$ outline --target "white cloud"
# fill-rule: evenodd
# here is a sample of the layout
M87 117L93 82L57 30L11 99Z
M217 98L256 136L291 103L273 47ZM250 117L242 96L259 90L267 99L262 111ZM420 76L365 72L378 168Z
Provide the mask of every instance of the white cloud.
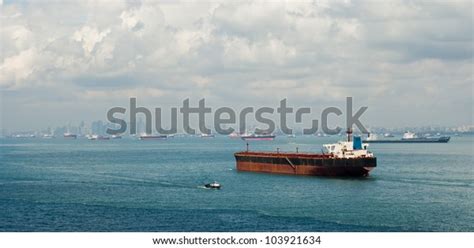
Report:
M0 78L1 79L2 86L7 86L7 87L11 85L15 82L24 82L33 72L35 64L35 60L37 56L37 51L33 48L29 48L31 49L21 51L19 54L11 57L5 58L3 63L0 68L1 74Z
M99 31L98 29L94 27L84 26L79 30L74 33L73 38L76 41L82 43L82 46L87 57L88 56L92 53L92 52L96 46L96 44L100 43L110 32L110 28L103 31Z

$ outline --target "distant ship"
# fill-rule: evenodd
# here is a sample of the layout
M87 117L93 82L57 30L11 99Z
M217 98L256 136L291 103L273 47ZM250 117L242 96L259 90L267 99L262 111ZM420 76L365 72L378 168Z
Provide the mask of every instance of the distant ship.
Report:
M17 135L13 135L10 137L17 138L36 138L36 135L32 134L15 134Z
M213 134L204 134L204 133L199 136L202 138L213 138L216 136Z
M111 138L107 136L97 135L91 135L87 137L89 138L87 139L92 140L108 140Z
M363 144L361 137L355 137L352 141L352 130L347 130L347 141L343 141L333 144L327 144L323 146L326 151L322 153L291 153L276 151L278 152L258 152L248 151L238 152L234 154L236 161L236 166L237 170L242 171L270 173L302 175L325 176L344 177L342 176L353 177L361 177L368 176L370 171L376 167L376 158L372 153L367 150L369 144Z
M163 140L169 138L165 135L150 135L144 134L146 135L142 135L138 138L141 140Z
M269 140L274 140L275 136L276 135L270 134L258 134L252 133L254 134L244 134L240 136L241 139L247 141L252 141Z
M232 133L228 135L228 137L233 139L240 138L240 134L236 133L237 132L232 132Z
M63 137L69 139L76 139L77 137L77 135L72 133L66 132L68 133L64 133Z
M418 137L415 133L409 132L405 132L402 138L400 139L378 139L376 135L373 135L369 134L369 137L363 142L366 143L448 143L450 139L450 136L432 137Z

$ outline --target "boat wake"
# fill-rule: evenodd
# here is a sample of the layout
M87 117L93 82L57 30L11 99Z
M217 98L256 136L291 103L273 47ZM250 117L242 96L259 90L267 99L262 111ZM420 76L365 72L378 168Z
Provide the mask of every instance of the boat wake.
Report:
M397 179L393 178L395 179L383 179L379 181L382 181L398 183L414 184L421 185L439 186L454 187L472 187L474 186L471 182L465 181L450 181L432 180L426 179L406 178Z

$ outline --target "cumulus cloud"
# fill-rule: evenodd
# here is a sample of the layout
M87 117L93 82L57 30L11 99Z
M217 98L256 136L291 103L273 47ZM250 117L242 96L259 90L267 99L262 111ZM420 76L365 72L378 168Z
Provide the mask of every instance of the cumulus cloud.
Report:
M110 29L104 30L105 31L100 31L96 28L87 26L85 26L80 30L76 31L73 35L73 39L78 42L82 43L82 46L86 55L89 56L93 50L95 46L99 43L110 33Z
M472 122L473 48L473 18L471 1L333 1L263 2L257 1L204 3L200 2L121 1L7 2L1 6L1 38L0 85L3 103L19 110L35 101L37 106L49 106L48 102L62 101L64 105L94 100L94 106L106 107L120 102L119 97L126 105L128 93L153 104L189 97L206 97L218 104L276 104L280 98L287 97L298 104L315 105L341 103L345 96L353 96L362 104L368 105L370 118L376 124L405 124L400 120L406 116L394 117L386 113L388 109L398 109L419 124ZM20 113L30 112L10 110L5 115L10 120L4 126L12 126ZM93 106L86 105L75 113L85 119Z

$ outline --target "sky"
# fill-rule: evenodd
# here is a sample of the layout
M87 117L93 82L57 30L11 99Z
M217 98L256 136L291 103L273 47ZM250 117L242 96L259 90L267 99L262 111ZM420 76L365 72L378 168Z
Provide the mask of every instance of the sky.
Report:
M0 1L0 48L1 128L11 130L25 130L101 119L105 121L107 109L117 106L128 107L130 97L136 97L138 104L149 108L179 106L188 98L193 105L203 98L212 107L278 106L280 100L286 98L289 105L314 108L316 113L326 106L345 106L345 96L353 96L355 106L368 106L363 119L367 125L393 127L436 125L473 125L473 1L323 1L264 2L260 1L82 1Z

